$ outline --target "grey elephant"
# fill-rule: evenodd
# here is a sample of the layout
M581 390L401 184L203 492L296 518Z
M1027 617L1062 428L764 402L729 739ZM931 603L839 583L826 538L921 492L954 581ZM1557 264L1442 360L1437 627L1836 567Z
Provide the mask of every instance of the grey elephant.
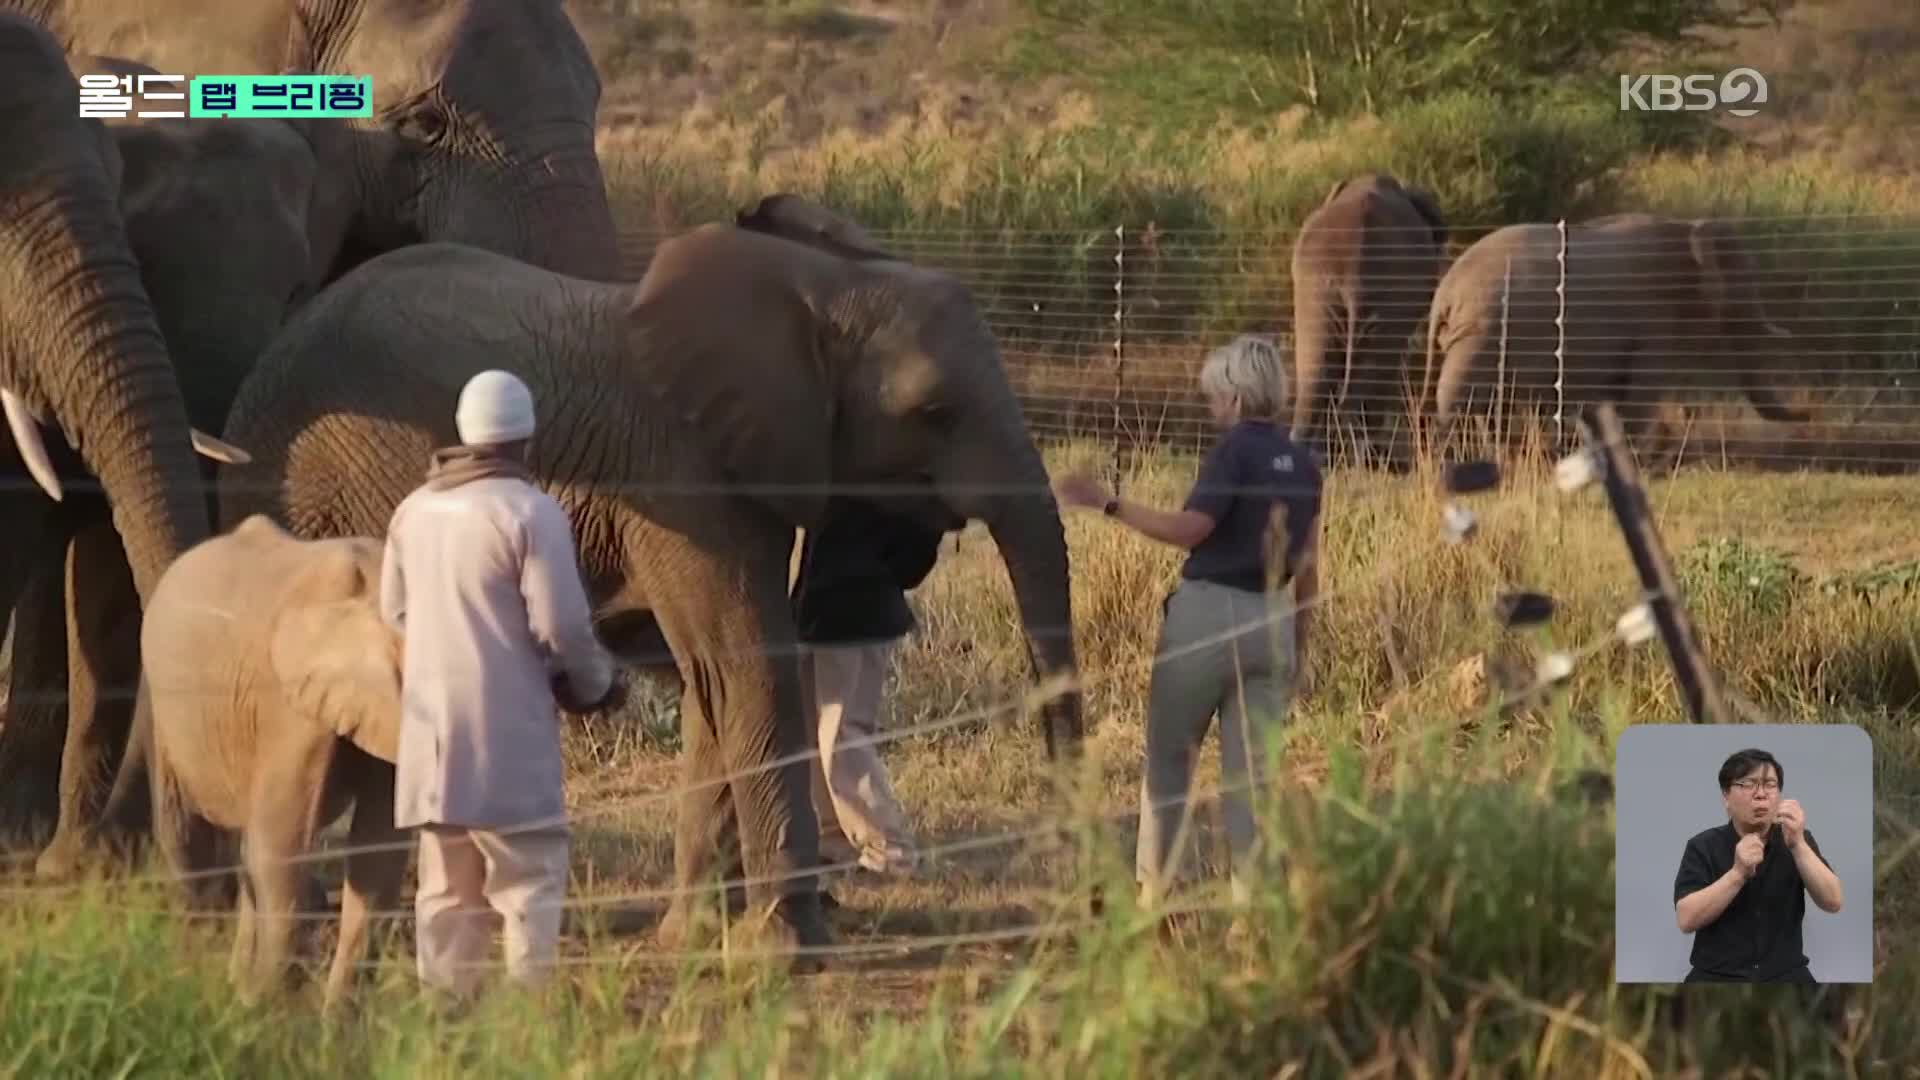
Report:
M310 230L350 134L335 121L271 119L244 123L192 118L109 120L106 125L121 164L120 204L128 236L184 394L189 420L200 429L218 431L241 381L288 313L314 291L326 267L310 247ZM77 825L89 824L101 801L131 701L110 691L137 683L139 596L131 589L126 553L102 498L82 492L58 509L40 549L36 575L17 607L19 626L64 628L59 633L17 634L11 715L0 748L0 773L36 790L22 811L28 818L56 821L53 839L38 859L37 870L52 877L71 869L83 849ZM144 65L111 57L68 57L73 73L144 71ZM68 611L91 644L67 647ZM214 477L204 469L199 489L210 496Z
M352 807L340 929L325 993L331 1004L348 988L354 963L366 953L369 914L396 906L410 856L406 836L394 827L394 769L400 708L400 640L381 620L378 605L382 545L370 537L304 541L257 515L187 551L169 567L146 607L141 633L143 670L128 757L145 765L141 773L122 770L109 803L109 813L133 795L135 775L148 777L155 842L169 871L182 876L187 894L202 907L216 892L208 886L240 850L244 869L230 974L252 992L265 989L287 973L305 863L288 861L308 853L315 835Z
M10 438L0 440L0 474L9 482L0 495L0 613L12 613L40 556L52 549L51 588L64 593L63 540L55 537L63 500L91 489L125 547L121 583L85 582L70 620L57 598L49 609L58 616L15 627L16 655L32 641L68 640L81 652L103 649L94 590L112 588L143 599L175 556L207 535L210 522L195 451L236 459L230 448L193 430L148 293L143 286L118 203L122 159L99 122L79 117L78 87L57 41L38 22L0 10L0 266L8 287L0 290L0 400ZM21 803L37 796L33 785L0 768L1 819L17 825ZM89 778L78 774L59 783L81 785ZM12 739L17 725L7 724L0 739Z
M1384 173L1368 173L1337 182L1301 226L1292 254L1293 342L1296 381L1291 427L1296 438L1313 435L1324 414L1338 409L1350 417L1364 456L1392 455L1391 421L1411 413L1407 356L1417 351L1411 342L1445 264L1449 229L1432 194Z
M1453 263L1436 290L1429 316L1423 401L1431 401L1436 445L1449 437L1468 399L1560 411L1567 433L1585 405L1611 400L1631 433L1644 431L1664 400L1740 388L1762 417L1781 423L1804 422L1809 413L1789 403L1772 382L1777 362L1766 345L1792 335L1771 320L1756 295L1754 262L1732 223L1716 220L1682 220L1631 212L1569 226L1566 237L1564 332L1557 328L1560 234L1553 224L1522 224L1499 229L1474 244Z
M12 0L38 15L74 53L127 58L171 75L330 73L371 77L374 118L339 122L388 135L389 139L364 142L350 173L361 186L352 243L338 253L330 279L365 257L420 239L443 239L517 254L530 262L574 275L609 281L619 272L612 217L594 144L594 126L601 86L591 57L559 0L148 0L139 4L72 0Z
M126 5L49 0L28 5L80 55L112 73L193 75L322 71L372 77L375 117L369 121L319 121L293 126L313 147L318 171L308 198L306 259L318 280L286 301L292 305L369 257L418 241L453 239L579 277L607 281L620 273L613 223L593 142L600 83L590 57L558 0L172 0ZM36 866L42 875L62 876L85 854L80 831L94 824L131 703L98 688L132 683L138 615L98 499L62 519L65 550L54 540L36 563L38 579L68 577L103 595L82 609L50 580L31 591L17 623L43 629L59 625L64 597L67 623L86 618L88 647L33 649L15 667L16 698L54 698L63 679L68 689L64 724L46 707L15 728L27 745L0 745L0 774L45 777L53 771L51 747L61 741L57 807L36 806L35 818L56 817L53 835ZM226 248L246 245L245 259L269 258L280 242L278 211L267 207L263 215L224 232L201 228L164 251L153 245L138 251L150 278L175 282L161 313L192 405L217 413L231 402L231 387L264 324L254 318L279 302L277 273L264 274L235 295L200 287L216 276L190 267L240 269ZM136 231L161 246L189 197L149 211L152 227ZM174 338L184 327L210 345L209 354ZM275 149L256 169L287 160ZM117 55L130 42L138 42L137 57Z
M782 918L801 940L826 938L813 881L819 836L811 802L787 574L795 530L816 525L829 488L874 486L872 497L945 529L983 519L1003 554L1039 675L1071 677L1075 665L1064 534L1042 462L1005 376L993 337L966 287L951 277L894 260L857 260L756 231L712 224L667 240L638 285L588 284L462 245L418 245L370 261L309 304L283 329L236 401L225 436L247 444L253 464L222 471L219 504L225 522L265 512L307 537L379 534L435 446L453 440L453 404L467 377L486 367L510 369L532 386L540 413L531 466L570 514L603 640L640 666L676 672L682 687L683 775L675 849L676 897L660 930L664 942L684 942L695 928L696 888L732 861L727 836L737 826L751 904ZM1043 706L1049 753L1076 749L1081 729L1079 692L1069 689Z

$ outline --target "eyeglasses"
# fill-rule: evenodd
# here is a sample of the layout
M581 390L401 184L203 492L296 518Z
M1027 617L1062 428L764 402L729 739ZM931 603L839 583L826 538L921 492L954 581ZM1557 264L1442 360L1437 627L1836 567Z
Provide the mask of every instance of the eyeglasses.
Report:
M1732 782L1732 786L1748 792L1757 787L1761 787L1768 791L1777 791L1780 786L1777 780L1756 781L1749 779L1743 779Z

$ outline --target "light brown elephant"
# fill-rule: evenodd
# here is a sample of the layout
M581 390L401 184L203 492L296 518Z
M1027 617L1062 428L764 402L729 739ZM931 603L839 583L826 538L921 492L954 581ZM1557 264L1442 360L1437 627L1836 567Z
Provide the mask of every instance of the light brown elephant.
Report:
M1408 414L1412 388L1405 357L1417 351L1411 342L1445 265L1448 227L1433 195L1385 173L1366 173L1337 182L1301 226L1292 254L1294 389L1292 432L1299 439L1313 435L1324 411L1347 413L1364 461L1392 455L1391 421ZM1329 442L1345 443L1329 427Z
M339 241L323 239L317 255L311 241L346 164L351 130L332 120L131 119L105 121L121 163L120 204L130 243L175 367L190 421L202 430L220 431L228 407L252 363L291 310L314 292ZM130 721L131 695L113 693L137 683L139 599L131 586L126 555L103 498L83 491L58 510L41 551L37 575L18 608L19 625L38 627L85 619L108 644L69 650L65 635L23 635L12 671L14 705L0 748L0 775L62 777L58 794L46 783L26 814L57 826L35 869L57 878L73 868L83 852L76 826L91 823L104 798L110 769ZM145 66L119 58L74 56L67 59L74 74L151 72ZM210 508L214 480L210 467L200 477Z
M410 856L405 835L393 826L394 774L400 707L400 639L381 621L378 605L382 543L369 537L301 541L264 517L253 517L187 551L170 566L148 604L141 629L142 678L128 754L145 768L120 772L109 809L132 797L136 777L149 778L155 845L198 907L220 894L212 885L238 848L244 868L230 974L250 990L265 989L287 974L305 864L287 861L308 853L316 833L353 808L348 844L363 849L347 855L340 929L326 991L330 1003L348 989L353 963L366 953L369 913L396 906Z
M484 367L511 369L532 386L540 416L531 466L571 515L603 638L634 663L675 670L681 684L684 776L674 863L678 897L661 929L665 941L686 941L697 887L732 862L724 837L736 823L754 906L780 917L801 940L826 940L814 881L818 836L804 755L813 742L801 706L787 575L795 528L815 527L830 487L874 486L871 497L944 528L985 520L1005 560L1039 674L1072 676L1074 656L1065 538L1043 465L1007 380L991 333L968 290L953 277L892 260L855 260L755 231L713 224L667 240L637 286L590 284L458 245L416 245L369 262L314 300L287 325L244 388L226 432L256 455L253 465L221 472L222 520L265 512L309 537L378 533L421 474L431 448L453 440L453 405L465 380ZM1080 695L1071 689L1044 706L1049 755L1078 746Z
M11 438L0 439L0 522L0 613L12 613L37 561L50 554L54 602L39 609L52 615L15 628L16 653L33 641L61 640L85 655L107 648L96 590L112 587L143 599L176 554L208 535L209 517L195 451L233 457L229 449L194 432L117 204L122 160L101 124L79 116L78 86L56 41L39 23L0 11L0 281L0 402ZM122 583L86 582L69 612L56 598L64 593L64 540L57 536L63 499L92 491L124 545ZM58 774L16 774L0 768L0 831L22 831L23 808L45 798ZM7 724L0 738L11 738L16 725ZM89 780L76 769L74 785Z
M1550 412L1558 405L1569 437L1582 407L1612 400L1631 434L1642 433L1663 401L1739 389L1763 417L1780 423L1804 422L1809 413L1791 404L1777 389L1778 365L1768 342L1791 336L1768 317L1755 294L1755 265L1733 223L1715 220L1678 220L1636 213L1607 216L1568 227L1566 239L1564 335L1557 329L1560 235L1553 224L1522 224L1499 229L1474 244L1453 263L1435 293L1429 319L1423 401L1432 401L1435 444L1446 441L1471 394L1479 406L1492 402Z

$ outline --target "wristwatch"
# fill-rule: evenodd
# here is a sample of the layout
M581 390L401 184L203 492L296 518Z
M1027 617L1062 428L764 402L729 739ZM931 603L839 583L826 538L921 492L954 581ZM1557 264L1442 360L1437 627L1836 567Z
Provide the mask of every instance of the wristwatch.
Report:
M1115 498L1109 498L1105 503L1102 511L1105 516L1112 517L1117 515L1120 505L1119 499Z

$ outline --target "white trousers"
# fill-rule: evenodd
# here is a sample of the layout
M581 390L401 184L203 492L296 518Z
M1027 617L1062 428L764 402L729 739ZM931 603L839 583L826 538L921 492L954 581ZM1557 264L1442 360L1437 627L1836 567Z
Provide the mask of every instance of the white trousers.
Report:
M894 792L877 744L847 745L847 741L871 738L878 732L878 712L895 642L879 642L850 645L818 645L805 648L820 752L813 773L813 800L824 833L836 825L858 854L860 864L879 873L908 869L917 857L917 847L904 812Z
M503 833L444 826L423 826L419 831L419 869L415 903L416 964L420 980L427 985L465 995L473 990L489 965L494 924L501 923L508 977L521 983L538 983L548 972L557 952L563 901L568 881L568 834L563 830Z

